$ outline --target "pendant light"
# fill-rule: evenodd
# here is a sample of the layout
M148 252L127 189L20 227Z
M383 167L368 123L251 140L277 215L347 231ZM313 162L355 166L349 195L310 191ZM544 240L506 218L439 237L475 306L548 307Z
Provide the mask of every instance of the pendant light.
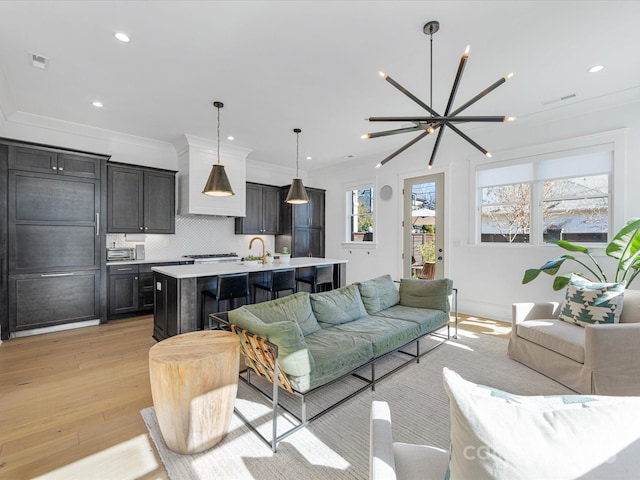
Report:
M216 101L212 103L217 110L218 123L217 128L217 164L212 165L212 168L209 177L202 193L211 196L230 196L235 195L233 191L223 165L220 164L220 109L225 105L221 102Z
M392 122L411 123L411 126L390 130L366 134L362 138L373 138L404 133L417 132L419 135L381 161L375 168L379 168L429 134L439 129L428 165L429 170L432 167L445 127L450 129L488 157L492 157L489 152L456 127L453 123L484 122L495 122L514 121L516 117L506 116L463 116L457 115L472 105L512 77L513 73L504 76L461 106L452 111L452 107L468 56L470 47L467 46L461 58L446 108L443 114L438 113L433 107L432 93L433 77L433 35L438 31L440 26L438 21L430 21L423 26L423 32L430 37L430 105L426 104L389 76L382 72L378 73L388 82L424 109L430 115L416 116L390 117L370 117L366 120L373 122Z
M296 128L292 130L296 135L296 176L293 180L285 202L292 204L301 204L308 203L309 201L308 197L301 178L299 178L298 165L299 167L299 132L300 134L302 129Z

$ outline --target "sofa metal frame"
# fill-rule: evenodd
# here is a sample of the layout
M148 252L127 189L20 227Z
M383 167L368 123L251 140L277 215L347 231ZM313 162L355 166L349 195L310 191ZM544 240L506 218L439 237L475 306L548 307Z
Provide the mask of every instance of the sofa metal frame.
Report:
M399 347L359 366L355 369L329 382L303 393L293 389L285 373L280 369L278 361L278 346L261 337L246 330L237 329L228 319L227 312L209 314L216 327L231 331L239 336L242 352L247 365L246 371L240 373L239 378L256 391L272 405L272 425L271 440L263 435L235 406L234 413L275 453L279 442L371 387L374 392L376 383L414 362L418 363L422 357L452 338L458 339L458 329L457 289L453 288L454 320L455 332L452 336L450 322L446 324L447 334L439 333L442 328L422 335ZM307 419L306 397L349 376L353 376L365 382L363 386ZM409 359L377 378L375 374L375 363L380 360L395 353L399 353L409 356ZM277 423L278 407L294 418L298 423L292 428L277 436ZM279 402L279 388L300 399L300 416ZM260 376L264 376L273 386L270 394L251 381L251 371ZM421 352L420 349L420 340L427 336L434 336L445 340ZM365 377L355 372L369 366L371 370L371 378ZM415 353L404 351L404 349L413 343L417 344Z

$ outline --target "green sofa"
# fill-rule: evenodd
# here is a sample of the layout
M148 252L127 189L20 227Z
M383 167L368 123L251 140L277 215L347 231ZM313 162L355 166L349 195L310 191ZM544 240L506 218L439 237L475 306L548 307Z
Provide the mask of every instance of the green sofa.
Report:
M452 293L452 281L448 279L432 280L402 279L398 286L388 274L379 277L326 292L312 294L301 292L271 301L243 306L228 313L228 321L239 334L249 368L263 374L271 380L283 374L280 385L302 398L301 426L316 418L305 419L304 395L367 365L371 365L371 378L357 377L367 382L365 386L340 402L345 401L393 372L428 352L420 352L419 339L448 326L450 309L449 297ZM256 363L265 355L254 352L257 340L251 341L253 335L266 339L269 344L277 346L273 357L281 371L266 375ZM409 360L376 380L374 366L376 360L396 350L409 356ZM416 342L416 354L407 352L402 348ZM273 382L275 387L272 397L277 397L277 382ZM277 438L271 444L274 451Z

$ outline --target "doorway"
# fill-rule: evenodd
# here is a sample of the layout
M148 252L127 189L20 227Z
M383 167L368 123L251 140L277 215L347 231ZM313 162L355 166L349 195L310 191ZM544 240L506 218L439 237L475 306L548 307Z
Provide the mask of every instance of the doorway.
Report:
M404 214L403 243L403 278L420 278L431 279L444 277L444 173L435 174L404 179L404 201L403 210Z

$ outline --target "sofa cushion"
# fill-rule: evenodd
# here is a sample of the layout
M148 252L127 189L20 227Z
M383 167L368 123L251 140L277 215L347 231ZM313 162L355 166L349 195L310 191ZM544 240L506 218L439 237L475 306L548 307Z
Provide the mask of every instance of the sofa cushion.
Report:
M420 335L424 335L435 331L447 325L449 321L449 315L441 310L428 309L411 307L400 305L396 305L376 313L374 316L378 316L390 318L394 318L419 324L420 326Z
M450 309L448 296L452 293L452 280L448 279L429 280L413 279L401 279L399 290L400 300L400 304L405 306L421 308L437 309L448 313Z
M291 384L298 391L303 393L326 383L350 372L359 366L364 364L373 358L373 348L370 342L356 336L346 336L341 332L336 331L332 328L323 328L304 338L314 361L314 365L310 373L304 376L290 377Z
M443 371L445 389L450 399L451 440L450 479L515 479L578 478L582 479L637 478L637 459L640 454L640 417L637 413L640 408L640 397L616 397L573 395L555 396L521 396L466 381L446 367Z
M363 303L357 286L352 284L348 286L343 287L326 292L310 294L311 308L321 328L352 321L367 315L367 313Z
M516 325L516 332L517 336L565 356L579 363L584 363L585 359L585 329L581 328L574 324L560 321L555 319L550 319L546 320L527 320Z
M565 298L561 307L559 318L560 320L584 326L589 324L612 323L618 323L623 309L624 283L606 283L592 282L579 276L572 274L566 291Z
M400 296L396 285L389 274L381 276L359 283L358 286L362 300L366 309L367 313L371 315L397 304L400 300Z
M261 319L265 323L279 322L285 320L292 320L298 323L304 336L317 331L320 327L312 310L309 298L309 293L305 292L298 292L298 293L270 301L243 306L249 311Z
M264 338L278 346L278 356L279 364L284 372L291 375L306 375L312 370L314 363L298 323L292 320L287 320L276 322L265 322L243 306L228 313L229 321L241 329L247 330Z
M331 330L339 332L348 337L358 337L372 344L373 348L373 356L376 358L386 353L396 349L416 339L420 336L420 326L418 323L392 318L387 318L380 316L366 316L357 320L332 327Z
M625 307L620 317L620 323L640 323L640 290L630 290L626 289L624 295Z

